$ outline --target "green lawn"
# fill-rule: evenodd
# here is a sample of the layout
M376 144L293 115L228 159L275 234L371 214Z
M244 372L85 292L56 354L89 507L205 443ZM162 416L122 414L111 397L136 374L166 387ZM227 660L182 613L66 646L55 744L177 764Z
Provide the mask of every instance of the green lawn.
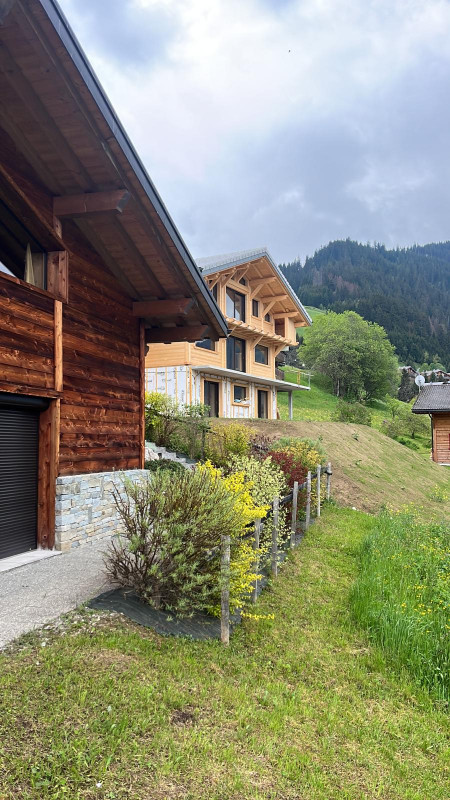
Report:
M5 800L91 799L126 800L270 800L443 800L449 796L445 773L448 726L443 710L403 672L357 629L350 613L349 595L357 573L357 551L362 536L372 529L376 519L363 513L329 507L287 564L272 589L263 595L257 611L275 614L275 620L246 621L234 634L228 650L215 643L161 638L118 617L90 613L73 615L63 633L45 631L24 641L22 648L0 656L0 799Z
M332 394L330 381L326 377L319 374L311 375L310 383L311 387L309 391L298 391L293 393L293 420L331 421L338 402L337 398ZM390 412L385 402L381 400L374 400L367 404L372 414L372 427L383 432L383 420L390 419ZM430 436L417 435L414 440L406 437L412 444L412 449L429 456L430 450ZM297 376L300 371L300 384L308 386L308 380L305 373L294 368L286 367L284 371L285 379L297 383ZM284 392L279 392L277 400L280 419L288 420L288 394Z

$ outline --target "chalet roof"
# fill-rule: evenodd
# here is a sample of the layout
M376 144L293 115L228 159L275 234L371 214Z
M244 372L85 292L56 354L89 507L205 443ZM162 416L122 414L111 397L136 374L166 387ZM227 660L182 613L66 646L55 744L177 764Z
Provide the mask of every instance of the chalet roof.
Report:
M23 2L0 3L0 195L10 192L14 180L21 196L35 199L35 206L39 211L39 223L56 250L54 221L59 215L54 212L54 199L64 201L121 192L128 197L126 205L115 213L79 216L73 213L66 225L71 228L76 226L122 284L125 293L134 301L193 298L195 302L184 321L208 325L213 339L227 334L227 325L200 272L115 112L79 43L55 0L28 0ZM159 325L161 320L150 318L147 326ZM42 198L32 194L31 187L38 187Z
M442 383L430 383L423 386L415 403L412 410L415 413L450 413L450 383L446 384Z
M201 270L204 277L229 269L236 266L260 259L265 257L270 263L273 270L286 290L292 301L300 311L306 321L312 324L312 320L301 302L270 254L266 246L255 249L235 252L198 259L195 261Z

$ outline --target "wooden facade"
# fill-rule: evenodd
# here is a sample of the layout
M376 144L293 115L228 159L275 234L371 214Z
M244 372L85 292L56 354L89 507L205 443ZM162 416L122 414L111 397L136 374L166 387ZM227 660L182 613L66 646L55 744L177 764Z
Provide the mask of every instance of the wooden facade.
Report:
M429 415L431 420L432 442L432 458L436 463L450 467L450 383L437 382L425 384L421 389L412 409L413 413Z
M309 316L267 251L265 249L231 255L213 260L207 259L199 261L206 284L216 300L225 317L229 329L230 339L212 343L208 339L195 343L175 343L153 347L146 357L146 389L167 393L182 402L200 402L208 405L208 393L217 385L214 415L229 417L259 417L277 418L277 392L307 388L276 379L276 357L280 351L296 344L296 328L312 324ZM236 362L230 354L230 341L237 340L244 351L245 364Z
M144 461L144 370L146 349L171 338L187 342L205 334L215 339L226 334L226 325L203 280L60 11L52 0L0 0L0 408L21 404L25 409L40 398L45 402L39 413L39 456L37 546L54 546L55 486L57 476L140 468Z
M432 457L434 461L440 464L450 466L450 410L449 413L435 414L432 417Z

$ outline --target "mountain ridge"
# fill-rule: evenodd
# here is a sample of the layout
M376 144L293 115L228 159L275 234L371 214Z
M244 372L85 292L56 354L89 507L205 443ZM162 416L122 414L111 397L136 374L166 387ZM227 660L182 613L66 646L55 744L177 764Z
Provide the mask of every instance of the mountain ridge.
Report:
M382 244L362 244L348 239L332 241L318 250L302 264L299 260L279 265L285 276L304 304L337 311L354 310L369 321L376 322L384 327L402 363L418 364L439 362L448 370L450 365L450 241L389 250Z

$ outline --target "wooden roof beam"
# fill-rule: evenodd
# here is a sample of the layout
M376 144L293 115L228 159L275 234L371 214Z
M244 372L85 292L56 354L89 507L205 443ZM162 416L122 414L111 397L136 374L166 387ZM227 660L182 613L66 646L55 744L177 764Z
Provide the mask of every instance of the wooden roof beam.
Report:
M289 296L286 294L278 294L280 295L268 296L264 296L260 298L263 303L270 302L277 302L285 299Z
M81 194L57 197L53 197L53 213L55 217L76 217L106 212L112 212L121 213L127 204L130 198L130 192L124 189L109 191L85 193Z
M169 317L186 315L192 308L194 304L194 298L181 298L177 299L157 300L140 301L133 303L133 315L141 318L150 317L160 319L164 319Z
M292 312L286 312L274 314L273 317L275 320L280 319L285 319L287 318L294 319L296 318L301 319L301 315L298 311L294 311Z
M169 344L173 342L178 342L182 341L193 342L207 338L210 334L210 329L208 325L197 325L193 326L180 326L153 328L147 328L145 331L145 338L146 344L159 343L165 343Z

